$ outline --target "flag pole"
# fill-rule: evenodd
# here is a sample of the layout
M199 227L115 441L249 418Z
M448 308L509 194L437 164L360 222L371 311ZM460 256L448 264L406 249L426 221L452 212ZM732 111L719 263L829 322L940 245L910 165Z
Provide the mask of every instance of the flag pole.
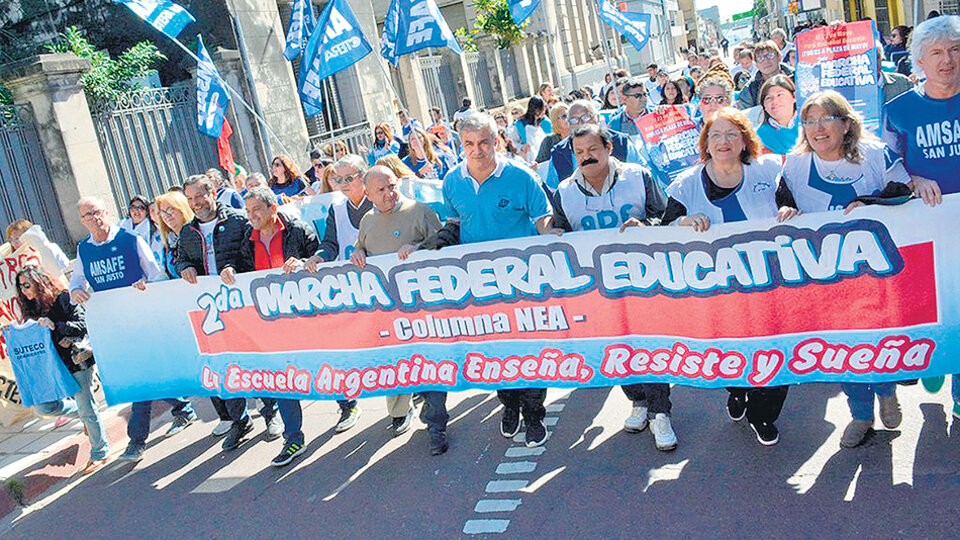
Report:
M607 40L607 36L606 27L609 26L605 23L600 15L599 8L599 2L603 2L607 0L598 0L594 5L595 10L598 21L603 28L603 35L601 41L605 53L607 66L611 76L611 83L617 107L621 105L619 95L616 90L616 77L611 60L611 54ZM601 96L601 101L603 101L603 96Z
M273 136L278 142L283 153L289 156L293 157L277 134L272 130L263 117L258 114L243 98L241 94L227 83L218 72L216 74L218 79L253 116L257 118L269 134ZM199 63L201 62L200 58L192 51L184 45L176 38L172 38L172 41L191 57Z

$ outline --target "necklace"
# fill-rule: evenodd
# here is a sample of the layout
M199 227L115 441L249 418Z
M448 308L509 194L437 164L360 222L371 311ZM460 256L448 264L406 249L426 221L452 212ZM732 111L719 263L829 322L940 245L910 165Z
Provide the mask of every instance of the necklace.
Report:
M845 160L841 158L836 165L831 168L827 166L828 161L821 158L817 157L818 161L819 159L818 170L822 164L822 168L827 169L828 173L824 177L824 179L831 182L835 182L838 178L836 171L843 165Z

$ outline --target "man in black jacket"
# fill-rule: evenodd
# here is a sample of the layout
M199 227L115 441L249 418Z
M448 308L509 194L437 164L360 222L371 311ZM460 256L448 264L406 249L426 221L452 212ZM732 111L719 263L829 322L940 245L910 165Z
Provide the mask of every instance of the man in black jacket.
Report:
M758 101L761 88L765 81L778 74L793 76L793 69L786 64L781 62L781 51L775 42L769 40L758 43L754 49L754 57L758 70L746 87L742 90L735 106L742 110L761 105Z
M179 244L177 267L184 280L196 285L198 275L217 275L224 271L241 272L252 270L252 265L246 266L241 257L241 250L247 236L248 221L242 212L217 202L217 188L206 175L192 175L184 183L184 192L196 217L182 229ZM214 431L215 436L227 434L222 446L224 450L233 450L253 428L251 419L246 412L246 398L223 399L211 396L211 401L221 421ZM261 413L267 424L267 440L279 438L283 429L277 414L278 407L275 399L264 398ZM223 425L229 425L229 431L223 431Z
M298 217L279 213L276 195L269 188L257 187L248 191L244 198L250 224L247 229L246 239L241 248L241 264L236 267L257 270L283 268L285 272L296 271L303 267L304 260L312 256L318 250L319 244L314 228ZM287 465L304 450L304 435L302 431L302 412L300 401L296 399L278 399L279 411L283 419L285 444L280 454L270 463L277 468ZM224 284L233 285L235 278L235 268L225 268L220 274Z

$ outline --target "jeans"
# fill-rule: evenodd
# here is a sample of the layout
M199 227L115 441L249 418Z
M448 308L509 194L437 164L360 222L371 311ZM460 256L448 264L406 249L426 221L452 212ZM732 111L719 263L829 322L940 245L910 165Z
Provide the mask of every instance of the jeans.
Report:
M130 440L129 446L142 448L145 446L149 431L151 415L152 401L146 401L133 403L131 412L127 428L127 433ZM195 415L192 405L189 401L183 398L172 398L162 400L168 403L173 407L172 414L176 417L189 417Z
M80 419L86 428L91 446L90 460L104 459L109 451L109 446L93 392L93 368L87 368L72 374L80 388L80 392L75 396L76 405Z
M246 425L250 420L246 405L246 398L234 398L221 401L227 414L226 420L241 425ZM260 410L261 415L268 424L278 412L278 400L271 398L260 398L263 403L263 407Z
M302 430L302 408L299 400L287 399L278 399L276 400L284 426L284 431L283 436L287 444L304 444L305 439Z
M740 387L727 387L728 392L732 395L746 400L746 418L750 424L774 423L778 418L790 386L778 386L754 388Z
M528 425L531 422L543 419L546 413L544 403L547 392L545 388L526 388L520 389L497 390L497 397L506 409L516 410L520 410Z
M437 391L422 391L418 393L425 399L420 412L420 419L427 425L428 431L431 435L439 433L445 433L449 416L446 407L447 392Z
M871 421L874 419L874 396L881 398L887 397L895 395L896 383L841 383L842 388L847 397L852 417L856 420Z
M630 400L635 403L645 401L648 408L648 415L651 417L659 413L670 414L672 405L670 399L670 385L667 383L636 383L638 384L625 385L621 387L623 391Z

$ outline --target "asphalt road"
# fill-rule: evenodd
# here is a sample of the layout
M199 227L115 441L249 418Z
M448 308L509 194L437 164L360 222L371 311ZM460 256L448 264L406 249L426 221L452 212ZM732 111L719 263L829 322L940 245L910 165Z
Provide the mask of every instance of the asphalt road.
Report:
M746 423L733 423L724 415L725 391L673 387L674 423L681 444L675 452L657 452L650 433L626 434L620 428L630 406L620 389L550 390L551 438L539 456L498 435L499 405L494 396L472 391L449 397L451 450L440 458L427 455L428 438L422 426L394 440L388 436L382 397L360 401L364 411L358 426L342 435L332 433L338 410L332 402L314 402L305 409L306 454L288 468L274 469L268 465L282 443L262 441L263 422L256 417L256 437L230 454L220 452L220 440L209 436L215 415L206 400L197 400L203 422L168 440L159 435L166 426L158 424L143 461L135 466L115 463L86 479L79 477L5 526L1 538L336 538L731 538L957 538L960 534L960 431L944 408L949 402L948 388L933 396L916 387L899 387L905 422L897 431L878 430L861 449L841 450L837 442L850 414L837 385L807 385L792 388L780 420L781 444L769 448L760 446Z

